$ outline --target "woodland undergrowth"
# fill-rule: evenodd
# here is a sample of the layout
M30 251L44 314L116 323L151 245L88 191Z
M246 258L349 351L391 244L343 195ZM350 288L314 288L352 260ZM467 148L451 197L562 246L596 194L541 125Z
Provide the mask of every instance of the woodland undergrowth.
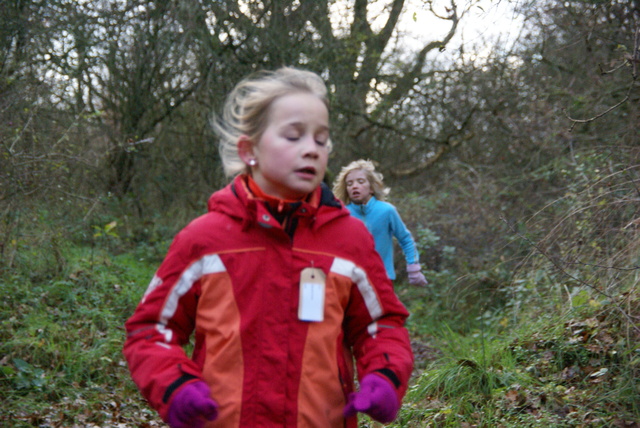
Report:
M408 323L416 360L411 386L394 427L634 427L640 418L640 339L639 246L640 213L637 207L635 168L612 165L605 170L600 152L585 152L581 161L555 164L535 174L565 174L571 177L549 203L520 217L499 210L488 226L503 242L493 253L469 252L477 243L464 247L456 228L443 228L440 215L452 199L408 193L395 199L400 211L416 213L406 217L419 245L429 286L415 289L401 280L396 284L398 294L411 313ZM2 248L0 283L0 427L143 427L164 426L156 414L146 405L130 379L121 351L124 336L123 323L134 309L173 237L191 213L143 219L125 216L126 208L106 199L97 207L69 204L57 205L45 199L4 211L1 226ZM467 200L468 212L459 213L461 217L479 211ZM377 426L365 417L361 426ZM474 229L467 228L468 239L474 239Z

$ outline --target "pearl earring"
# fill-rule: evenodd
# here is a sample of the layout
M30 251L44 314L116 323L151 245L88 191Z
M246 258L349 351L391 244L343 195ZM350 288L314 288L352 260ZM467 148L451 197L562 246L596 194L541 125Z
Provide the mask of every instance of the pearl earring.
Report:
M255 159L250 159L248 162L249 166L255 166L257 163Z

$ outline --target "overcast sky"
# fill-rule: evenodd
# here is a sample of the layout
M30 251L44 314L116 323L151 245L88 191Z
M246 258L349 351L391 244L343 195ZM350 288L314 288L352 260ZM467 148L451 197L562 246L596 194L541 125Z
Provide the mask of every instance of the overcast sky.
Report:
M518 35L522 25L522 18L516 14L513 10L519 0L480 0L466 12L460 22L457 33L449 44L450 50L455 50L464 43L465 51L480 50L479 54L482 54L482 50L488 50L499 40L503 46L512 44ZM407 38L406 43L411 47L414 43L416 48L444 36L450 28L450 22L438 19L423 5L424 1L410 0L407 4L406 11L401 20L400 28L413 35ZM434 0L435 10L443 15L447 14L444 8L451 3L447 0ZM460 10L469 1L458 1Z

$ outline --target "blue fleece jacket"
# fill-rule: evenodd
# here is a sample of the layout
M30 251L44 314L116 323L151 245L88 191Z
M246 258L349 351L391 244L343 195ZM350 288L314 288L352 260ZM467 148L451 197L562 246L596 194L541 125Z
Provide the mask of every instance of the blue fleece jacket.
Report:
M375 246L383 261L389 278L394 281L396 277L394 268L393 251L393 236L397 239L403 251L407 264L419 263L418 253L412 235L403 222L397 210L392 204L378 200L373 195L366 204L358 204L350 203L346 206L353 216L363 221L373 236L375 242Z

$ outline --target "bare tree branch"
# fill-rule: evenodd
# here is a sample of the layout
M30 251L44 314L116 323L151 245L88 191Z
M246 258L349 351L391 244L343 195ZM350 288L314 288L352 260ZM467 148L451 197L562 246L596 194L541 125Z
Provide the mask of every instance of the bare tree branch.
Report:
M500 219L506 224L509 229L513 233L526 242L539 253L552 263L553 266L563 275L581 285L591 289L611 301L616 308L629 322L636 331L640 332L640 328L626 311L619 305L615 296L610 295L600 289L596 286L566 271L562 265L560 260L550 255L539 245L535 243L530 239L518 232L514 226L508 222L508 221L504 216L500 215Z
M631 57L627 57L622 65L608 72L602 72L602 74L608 74L620 68L625 65L630 64L632 68L632 78L624 98L619 102L602 112L592 117L585 119L576 119L571 117L566 110L563 111L565 115L572 123L569 132L572 132L575 127L578 123L589 123L601 118L618 108L629 101L631 93L635 85L637 78L637 65L640 61L640 28L637 28L635 32L635 37L633 54Z

